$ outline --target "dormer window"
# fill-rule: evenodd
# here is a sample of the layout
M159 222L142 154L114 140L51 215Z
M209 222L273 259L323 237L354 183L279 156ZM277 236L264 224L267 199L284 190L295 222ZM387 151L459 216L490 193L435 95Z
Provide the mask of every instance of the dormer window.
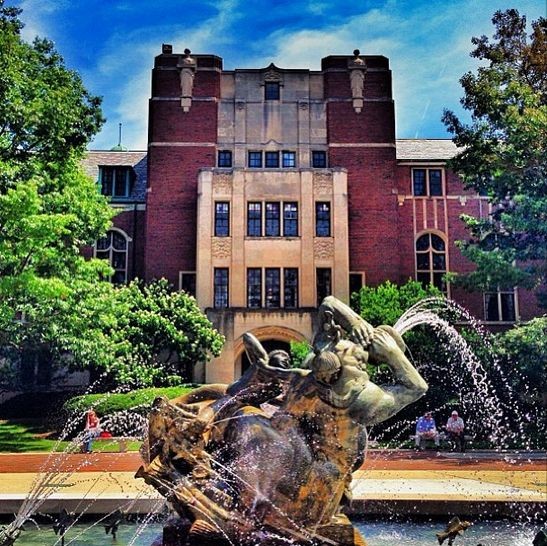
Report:
M132 168L128 166L99 166L99 181L102 195L110 197L114 199L126 199L130 197L134 178L134 172Z
M265 100L280 100L280 82L273 82L267 81L264 86L265 92Z

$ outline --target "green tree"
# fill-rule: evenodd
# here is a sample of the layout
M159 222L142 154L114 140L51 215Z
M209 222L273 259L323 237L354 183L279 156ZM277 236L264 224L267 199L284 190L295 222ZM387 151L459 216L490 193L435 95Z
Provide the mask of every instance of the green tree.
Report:
M33 44L26 43L20 36L22 24L18 18L20 9L8 7L0 0L0 346L17 350L44 345L51 347L52 357L61 359L71 349L76 357L87 358L102 352L101 322L110 314L101 311L100 306L110 307L106 297L112 290L109 284L100 280L110 269L102 260L85 260L80 251L83 246L90 245L108 229L112 212L105 199L97 193L96 184L81 172L80 160L87 144L103 123L99 100L86 91L79 76L65 66L63 60L48 40L36 39ZM82 318L94 315L92 322L84 324Z
M460 151L450 163L450 167L461 176L465 186L490 197L493 213L487 218L463 217L472 237L460 244L463 254L477 265L474 272L457 277L455 281L468 289L483 290L521 286L534 290L545 285L547 270L547 19L541 18L532 23L531 35L527 35L526 18L514 9L495 12L492 21L496 29L492 40L485 36L471 39L475 47L470 55L484 62L475 73L466 73L460 81L465 94L460 103L471 113L471 123L465 124L451 111L444 111L443 120ZM540 304L547 305L546 292L538 290Z

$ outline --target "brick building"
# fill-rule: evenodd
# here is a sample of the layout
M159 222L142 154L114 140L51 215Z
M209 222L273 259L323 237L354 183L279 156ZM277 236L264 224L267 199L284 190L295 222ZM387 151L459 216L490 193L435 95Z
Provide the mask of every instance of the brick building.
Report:
M165 276L176 286L195 294L198 302L227 339L223 354L206 368L205 379L209 382L231 382L246 365L242 341L243 332L251 331L269 348L284 346L291 340L309 340L313 329L314 309L324 296L331 293L344 301L363 284L376 285L387 279L401 284L410 278L435 284L486 322L501 325L536 315L533 295L517 291L470 295L444 285L442 278L447 271L466 272L470 267L453 243L466 235L459 216L463 213L479 216L489 213L486 199L463 189L457 177L444 166L456 150L448 140L396 140L394 107L389 60L382 56L330 56L323 59L320 71L280 68L272 64L264 68L223 70L221 58L213 55L176 54L165 44L153 67L147 152L89 152L85 166L120 210L111 233L97 244L96 255L111 260L115 270L114 282L123 282L135 276L151 279Z

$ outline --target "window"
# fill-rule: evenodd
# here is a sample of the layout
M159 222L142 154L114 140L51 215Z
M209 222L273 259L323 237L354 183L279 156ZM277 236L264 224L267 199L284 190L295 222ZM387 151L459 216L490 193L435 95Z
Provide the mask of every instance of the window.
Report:
M280 100L280 86L279 82L265 82L265 100Z
M324 151L312 151L312 167L315 168L326 168L327 164L326 152Z
M179 286L180 290L186 292L186 293L195 297L196 293L196 272L180 272L180 281Z
M331 281L332 273L330 268L316 268L316 283L317 305L319 306L322 302L325 297L329 296L332 292L332 285Z
M284 268L284 308L294 308L298 307L298 268Z
M247 235L251 237L258 237L262 236L262 203L258 202L249 202L247 205Z
M416 241L415 250L416 248L416 279L425 286L432 284L445 293L447 288L443 278L447 271L446 262L446 249L444 240L438 235L431 233L427 233L420 236Z
M249 168L262 168L262 152L260 151L249 151L248 154L248 164Z
M296 166L296 153L293 151L283 151L282 154L282 167L285 168L295 168Z
M413 185L413 192L414 196L443 196L442 177L442 169L412 169Z
M265 268L265 308L279 308L281 305L280 272L280 268Z
M361 273L350 273L349 276L349 287L350 295L354 293L359 292L363 285L363 274Z
M499 291L484 293L485 321L497 321L514 322L516 319L515 296L514 291Z
M119 198L129 198L131 194L131 191L134 178L134 172L131 167L123 166L99 166L99 179L102 195L108 196L114 199Z
M97 241L95 247L95 255L97 258L107 260L114 271L110 279L113 284L122 284L127 282L128 237L124 232L117 230L109 230L106 235Z
M229 300L229 273L228 268L214 268L214 308L227 308Z
M265 154L265 167L268 168L278 168L279 166L279 152L275 151L266 151Z
M276 237L280 236L280 203L276 202L266 202L265 223L265 237Z
M330 237L331 235L330 202L316 202L316 237Z
M283 235L286 237L298 237L298 202L287 202L283 204Z
M230 228L229 223L230 223L229 212L229 202L215 202L215 214L214 235L217 237L225 237L229 236L230 232Z
M247 268L247 306L250 308L258 308L262 307L262 270L259 268Z
M219 150L218 153L218 167L232 167L232 151L228 150Z

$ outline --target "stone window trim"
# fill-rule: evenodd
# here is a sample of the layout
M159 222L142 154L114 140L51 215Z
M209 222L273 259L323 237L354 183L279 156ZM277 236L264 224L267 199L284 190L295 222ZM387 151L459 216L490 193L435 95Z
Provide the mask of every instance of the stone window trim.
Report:
M332 237L332 206L331 201L315 201L315 237Z
M233 155L232 150L228 150L222 149L224 150L218 150L217 155L217 162L218 168L233 168Z
M266 79L262 85L264 88L264 101L281 101L281 89L282 85L280 81L271 79Z
M246 270L246 291L247 297L246 301L248 309L294 309L298 308L299 287L299 272L298 268L290 267L248 267Z
M441 198L446 196L446 192L445 169L441 167L436 167L416 166L411 168L411 187L412 195L417 198Z
M101 194L109 198L113 201L130 199L132 194L136 179L136 174L132 166L124 165L98 165L98 181Z
M320 306L324 298L332 294L332 280L333 276L332 272L332 268L318 267L316 270L316 298L317 306Z
M247 201L246 212L246 238L266 238L270 239L283 238L296 238L300 237L299 215L299 202L295 201L254 201ZM277 207L270 206L275 204Z
M503 323L512 324L519 320L518 299L518 293L516 288L511 289L502 289L485 291L483 294L484 318L484 322L489 323L498 324Z
M96 241L93 247L93 254L95 258L102 259L106 259L114 270L110 278L111 282L115 284L126 284L128 281L129 257L129 244L132 243L132 238L128 236L126 232L119 228L115 227L111 227L107 232L104 237ZM116 241L116 235L119 236Z
M213 273L213 307L216 309L228 308L230 303L229 300L229 268L223 267L216 268L215 266Z
M279 168L280 164L279 157L279 152L277 151L265 151L265 159L264 164L265 168Z
M231 232L230 225L231 216L230 213L230 202L222 200L218 200L220 201L215 201L214 214L214 227L213 232L215 237L229 237Z
M327 168L328 164L327 159L327 152L324 150L311 150L311 168Z
M425 286L432 284L442 291L445 295L449 296L449 285L442 279L449 270L448 239L445 234L437 230L427 230L421 232L416 235L414 244L415 266L415 278Z
M295 168L297 167L296 162L296 152L291 150L283 150L281 156L282 154L282 168Z
M248 168L256 169L257 168L263 168L263 152L260 150L248 150Z
M250 169L293 169L297 168L297 154L295 150L247 150L247 167Z
M196 296L196 287L197 271L179 271L179 285L178 287L179 291L184 291L190 295L194 297Z

